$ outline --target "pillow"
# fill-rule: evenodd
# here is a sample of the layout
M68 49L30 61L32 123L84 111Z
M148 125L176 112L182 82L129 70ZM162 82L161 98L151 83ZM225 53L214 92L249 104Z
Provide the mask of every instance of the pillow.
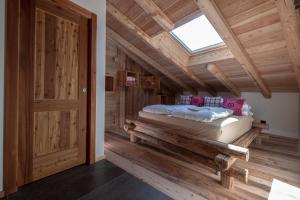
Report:
M238 116L242 116L242 109L245 102L245 99L235 99L228 98L224 99L223 107L226 108L233 110L233 114Z
M242 108L242 115L245 116L253 116L252 107L248 104L246 103L248 102L245 102Z
M200 107L204 106L204 98L202 97L197 96L193 96L191 100L191 105L194 105Z
M222 107L223 103L223 98L221 97L204 97L204 106L209 107Z
M192 95L180 95L180 98L178 104L183 105L190 105L191 103Z

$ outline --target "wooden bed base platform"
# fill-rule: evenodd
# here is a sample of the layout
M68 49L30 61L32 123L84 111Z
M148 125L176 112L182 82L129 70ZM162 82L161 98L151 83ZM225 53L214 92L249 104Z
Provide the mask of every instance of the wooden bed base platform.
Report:
M268 128L269 125L254 123L252 129L230 144L220 142L206 139L196 139L188 137L189 133L183 130L168 127L168 125L163 123L144 119L140 119L138 120L126 120L124 127L125 131L130 135L130 141L134 143L139 142L145 142L163 150L180 156L195 164L199 163L207 166L221 173L221 184L226 188L231 190L234 186L234 178L246 183L248 182L248 170L234 166L233 165L237 159L248 161L249 157L249 149L247 148L257 137L263 128ZM259 140L257 140L258 144Z

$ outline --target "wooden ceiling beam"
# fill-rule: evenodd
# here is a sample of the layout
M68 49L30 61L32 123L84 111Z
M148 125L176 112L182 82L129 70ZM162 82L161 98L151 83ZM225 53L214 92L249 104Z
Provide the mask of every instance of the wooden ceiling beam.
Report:
M189 67L192 66L210 63L234 58L234 56L229 49L225 46L221 47L220 47L197 53L196 53L190 57L188 64Z
M281 21L282 28L287 45L289 55L292 63L293 69L294 73L295 72L299 90L300 90L300 20L299 11L295 10L294 1L292 0L275 0Z
M234 56L239 62L243 68L247 73L251 79L255 82L255 84L259 89L265 98L271 98L271 93L268 87L257 70L256 67L236 35L233 32L225 18L220 10L216 4L214 0L194 0L195 2L203 13L208 19L222 38L225 43Z
M168 32L172 31L175 27L175 25L161 9L151 0L135 0L135 1L147 14L151 15L151 16L164 30Z
M162 54L163 56L176 66L187 76L197 83L202 87L208 92L214 96L218 93L203 81L196 76L187 68L187 64L189 57L189 55L183 52L179 51L179 45L174 43L170 43L168 39L167 41L168 43L164 42L169 38L164 34L160 34L156 37L152 38L148 35L140 28L131 21L128 17L123 14L109 2L107 2L107 12L110 14L124 26L130 30L134 33L151 47ZM173 50L176 49L176 51Z
M186 84L182 81L173 75L167 70L162 66L154 60L135 47L135 46L131 44L126 40L118 34L109 28L108 27L106 31L107 36L130 52L137 56L150 65L154 68L173 81L184 89L188 91L194 91L194 89Z
M207 70L217 79L233 94L238 97L242 96L240 91L226 76L223 72L216 64L211 63L207 65Z

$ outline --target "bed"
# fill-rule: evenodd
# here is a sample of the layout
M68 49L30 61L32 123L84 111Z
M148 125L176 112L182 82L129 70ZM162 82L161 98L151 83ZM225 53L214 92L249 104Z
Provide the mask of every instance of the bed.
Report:
M185 130L190 133L191 138L198 139L205 138L222 142L227 143L231 143L238 138L251 129L253 120L252 116L231 116L215 120L211 122L202 122L176 117L169 114L158 114L142 111L139 112L139 117L143 119L158 121L162 122L171 126L179 128Z
M252 141L256 139L262 128L268 128L268 125L255 124L252 116L234 116L232 110L222 108L200 107L189 105L175 105L171 106L159 105L152 105L144 108L139 114L139 119L127 119L124 128L130 136L130 141L136 143L143 143L144 142L152 144L157 148L179 155L192 162L200 163L220 172L221 176L221 184L228 189L233 189L233 182L234 178L247 183L248 177L248 169L237 168L233 165L237 159L248 161L249 157L249 151L248 147Z

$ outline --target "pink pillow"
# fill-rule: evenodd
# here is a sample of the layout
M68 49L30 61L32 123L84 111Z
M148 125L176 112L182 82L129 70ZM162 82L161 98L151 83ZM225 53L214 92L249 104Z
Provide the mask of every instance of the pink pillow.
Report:
M194 105L200 107L204 106L204 98L202 97L197 96L193 96L191 100L191 105Z
M235 112L232 114L239 116L243 115L242 114L242 108L245 102L245 99L234 99L226 98L223 103L223 107L226 108L233 110Z

